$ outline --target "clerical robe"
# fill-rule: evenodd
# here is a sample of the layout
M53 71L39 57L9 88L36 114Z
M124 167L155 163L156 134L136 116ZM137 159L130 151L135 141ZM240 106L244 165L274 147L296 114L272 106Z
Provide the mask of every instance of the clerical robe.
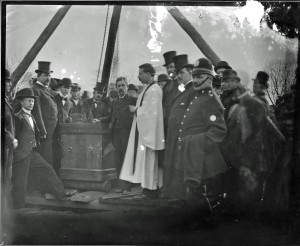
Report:
M130 135L126 152L120 175L120 179L133 183L141 183L141 187L147 189L154 190L162 186L162 170L159 170L158 163L158 150L161 150L165 148L162 102L162 89L156 84L149 84L144 89L139 96L136 104L137 110L133 120ZM137 144L135 144L136 139L136 135L138 133Z

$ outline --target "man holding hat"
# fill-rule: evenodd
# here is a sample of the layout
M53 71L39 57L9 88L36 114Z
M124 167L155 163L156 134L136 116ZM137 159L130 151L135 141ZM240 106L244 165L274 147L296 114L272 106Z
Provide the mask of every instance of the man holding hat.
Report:
M43 157L38 153L39 143L39 130L34 117L31 112L37 99L38 99L31 88L25 88L17 93L16 98L20 101L22 109L17 113L15 115L15 119L16 131L15 136L18 141L18 147L15 149L14 154L12 178L13 188L12 193L13 201L13 205L16 210L25 206L25 200L29 173L31 173L39 180L39 184L35 184L44 192L53 194L57 199L61 200L64 196L64 187L51 165L45 161Z
M58 112L57 119L58 117L58 122L54 131L53 136L53 146L52 144L53 152L53 165L54 169L59 176L59 172L61 165L61 159L63 155L61 139L60 124L72 122L71 115L73 107L72 103L68 97L70 92L70 88L72 84L71 79L67 78L63 78L58 85L58 92L54 99L57 105Z
M88 117L88 106L87 101L80 98L80 94L81 88L77 83L72 83L71 88L71 97L70 101L72 102L73 106L73 108L71 114L72 121L73 123L80 122L87 122L88 120L87 115Z
M227 124L227 135L221 146L222 151L225 161L232 168L228 171L227 178L227 197L230 203L230 207L240 210L247 209L255 211L255 204L259 202L262 189L263 181L268 170L267 165L266 156L264 150L266 145L264 134L264 122L266 118L266 113L262 103L250 96L245 89L240 83L240 79L234 70L228 69L223 72L222 83L222 88L231 103L226 107L225 114L225 120Z
M57 124L57 106L54 100L54 97L50 91L48 87L51 77L52 72L50 67L51 63L44 61L38 61L38 69L34 71L37 73L37 81L33 83L33 87L34 95L37 96L32 112L33 115L36 120L37 125L40 131L40 140L41 144L40 148L40 152L42 156L49 164L53 165L52 159L53 155L52 150L52 139L54 130Z
M227 167L218 146L226 136L226 125L223 116L223 106L212 88L213 74L212 63L207 58L201 58L195 62L192 74L193 78L192 87L193 91L187 101L179 104L184 108L182 116L178 124L176 144L175 149L171 152L178 152L177 158L165 173L169 181L165 183L168 193L168 197L186 200L191 207L197 209L194 211L199 211L203 208L207 210L210 208L209 198L204 194L208 192L216 198L222 193L221 186L217 187L216 176L225 172ZM170 156L168 151L165 156Z
M89 115L89 121L93 123L97 123L101 122L108 123L111 121L111 102L109 98L105 97L106 91L106 84L97 82L96 86L94 89L94 95L92 99L88 100L89 104L90 104Z
M270 115L270 108L269 103L266 97L266 90L267 90L269 86L268 82L269 78L269 76L266 72L262 71L259 71L257 74L255 79L253 79L254 83L253 84L253 88L254 98L255 98L263 102L267 115Z

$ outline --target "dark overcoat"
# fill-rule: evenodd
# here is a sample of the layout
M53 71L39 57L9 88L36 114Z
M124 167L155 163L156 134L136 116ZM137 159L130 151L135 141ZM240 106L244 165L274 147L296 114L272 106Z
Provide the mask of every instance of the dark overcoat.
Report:
M73 107L73 103L67 98L64 105L62 102L62 98L59 93L55 95L54 99L56 103L58 112L57 120L58 118L58 123L66 123L66 119L69 118L70 118L72 111Z
M86 100L80 99L79 100L77 104L71 99L70 101L73 103L73 107L71 115L72 121L73 122L87 122L88 120L88 114L89 108L88 103Z
M226 136L227 130L223 115L224 113L224 108L220 100L212 88L208 88L199 91L190 102L181 122L181 129L179 129L179 135L178 139L179 143L179 151L181 151L184 174L184 183L188 182L198 186L204 181L223 173L228 169L223 158L218 145L223 141ZM174 167L181 170L181 166ZM176 164L181 164L177 162Z
M193 87L191 82L186 85L186 86L184 91L176 96L173 103L169 117L168 124L168 136L166 142L163 169L164 169L163 176L163 197L186 199L186 190L183 184L183 168L179 169L174 167L182 167L181 153L178 150L179 144L178 139L179 135L179 131L181 128L181 122L188 106L189 106L189 103L196 94L196 92Z
M89 114L89 119L90 123L93 119L102 119L102 122L107 123L109 123L111 120L111 102L109 98L105 97L106 98L101 98L99 102L95 103L92 103ZM97 107L96 105L97 103Z
M12 144L14 139L15 139L14 134L15 136L15 127L14 112L12 107L7 97L5 95L5 147L10 148L12 148Z

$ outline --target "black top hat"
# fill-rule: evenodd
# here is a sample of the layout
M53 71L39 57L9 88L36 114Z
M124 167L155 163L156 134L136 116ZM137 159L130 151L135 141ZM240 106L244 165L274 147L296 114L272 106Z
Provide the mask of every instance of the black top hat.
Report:
M38 61L38 69L34 71L37 73L40 72L47 73L49 74L53 72L52 70L51 72L50 65L51 67L51 62L43 61Z
M99 82L97 82L96 85L97 86L93 88L94 90L104 94L105 92L106 94L106 84Z
M255 79L253 79L253 80L258 82L262 84L267 84L268 80L269 80L269 76L266 72L262 71L259 71L257 74Z
M173 57L175 57L177 53L176 51L169 51L163 54L165 60L165 64L162 66L166 66L170 63L173 62Z
M168 75L164 74L160 74L158 77L158 82L157 80L158 83L164 81L171 81L172 80Z
M180 69L181 69L185 67L191 68L192 70L193 66L192 64L189 64L188 59L188 55L184 54L180 55L178 55L174 57L173 56L173 61L175 65L175 69L177 73Z
M72 91L80 91L81 89L81 87L76 83L72 83L71 88Z
M212 85L218 87L222 86L221 85L221 78L217 76L216 75L213 79Z
M229 69L225 69L227 70L224 70L222 78L222 81L228 78L233 78L238 80L239 81L240 81L240 77L237 76L237 72L235 70Z
M30 88L25 88L21 90L16 93L16 97L17 99L30 98L37 98L37 96L35 96L33 90Z
M194 75L199 74L208 74L213 76L213 67L211 61L205 58L201 58L195 61L194 65L192 74Z
M218 65L214 67L214 70L217 74L217 71L219 68L232 69L226 61L221 61L217 64Z
M59 83L59 86L64 86L62 87L70 88L72 84L72 83L71 79L67 78L63 78Z
M5 69L5 80L11 80L10 73L8 69Z
M138 92L138 88L133 84L129 84L128 86L128 90L136 90L134 91Z

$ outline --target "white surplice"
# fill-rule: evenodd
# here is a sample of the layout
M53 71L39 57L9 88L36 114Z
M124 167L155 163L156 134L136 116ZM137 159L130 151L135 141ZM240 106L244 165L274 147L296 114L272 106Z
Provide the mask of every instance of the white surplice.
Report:
M158 166L158 157L157 150L161 150L165 147L163 119L162 100L162 89L157 84L153 84L146 92L146 90L149 85L146 86L139 96L136 105L138 108L132 124L130 135L126 152L120 175L120 179L128 181L132 183L141 183L141 187L154 190L162 186L162 171ZM134 168L134 145L136 130L136 126L139 133L136 159ZM140 105L144 93L145 93L141 107Z

